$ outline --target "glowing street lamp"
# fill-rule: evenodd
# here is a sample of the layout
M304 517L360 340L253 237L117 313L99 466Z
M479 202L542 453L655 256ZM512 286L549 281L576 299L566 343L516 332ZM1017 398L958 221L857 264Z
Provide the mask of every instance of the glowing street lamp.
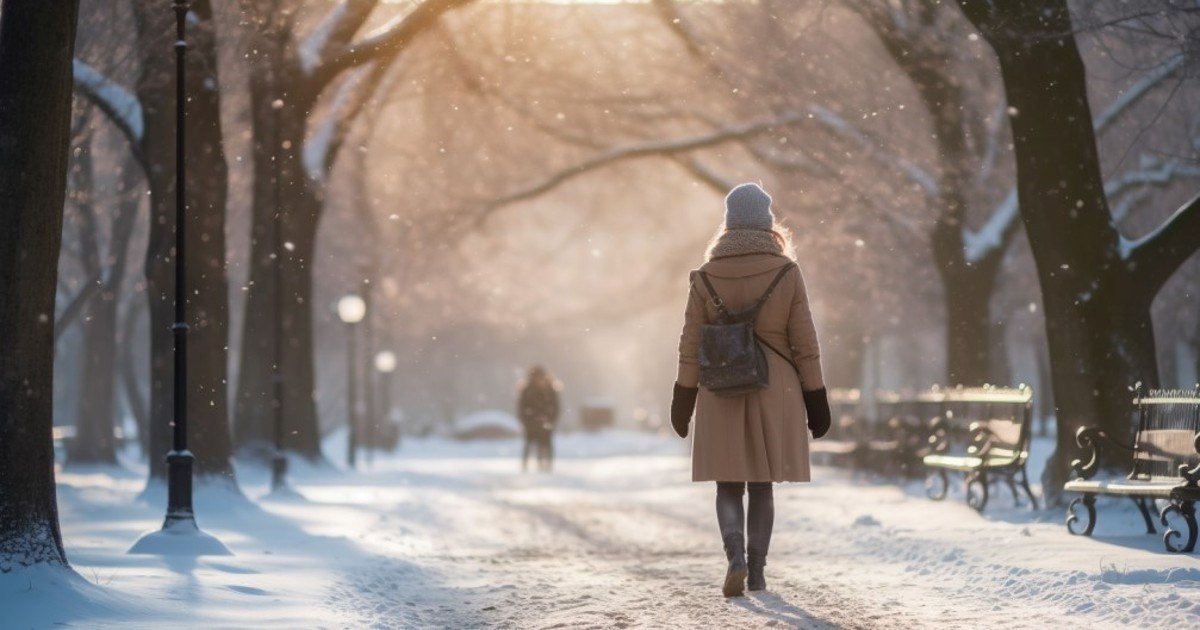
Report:
M358 423L356 402L357 360L356 356L355 331L356 325L362 321L366 314L366 303L360 296L352 294L342 297L338 302L336 308L339 319L347 325L348 365L347 382L347 420L348 432L347 463L349 467L355 467L356 461Z
M374 358L375 369L381 374L382 403L381 407L384 419L390 419L391 415L391 375L397 367L396 355L390 351L385 350L377 353ZM371 433L368 437L368 442L374 447L373 423L368 427Z

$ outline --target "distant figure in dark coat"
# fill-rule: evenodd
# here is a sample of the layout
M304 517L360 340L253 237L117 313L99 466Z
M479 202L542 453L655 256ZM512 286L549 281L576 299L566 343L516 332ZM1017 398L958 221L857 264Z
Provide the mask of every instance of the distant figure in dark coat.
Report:
M530 451L535 449L539 470L550 471L553 463L553 432L559 416L559 403L556 383L542 366L533 366L529 371L527 379L520 392L517 408L517 415L524 429L525 441L522 458L522 470L527 470Z

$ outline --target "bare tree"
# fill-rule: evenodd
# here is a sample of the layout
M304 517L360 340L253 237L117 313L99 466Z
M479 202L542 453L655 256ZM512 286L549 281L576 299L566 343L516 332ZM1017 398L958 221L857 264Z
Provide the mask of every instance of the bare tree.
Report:
M284 349L282 371L285 386L286 447L310 459L320 458L313 347L313 270L317 231L324 210L326 181L352 123L390 63L445 14L471 0L424 0L374 33L359 34L379 4L378 0L344 0L335 4L306 37L300 33L295 6L273 0L245 0L242 8L255 30L250 85L254 141L255 180L250 268L235 407L235 433L240 444L266 440L270 433L275 326L282 329ZM272 245L273 217L279 212L287 254L276 260ZM276 290L283 293L283 321L276 321L271 308ZM282 286L275 285L274 264L283 265Z
M1138 380L1154 387L1158 380L1149 304L1169 277L1200 245L1200 196L1182 206L1156 229L1136 241L1127 239L1114 222L1101 172L1083 64L1077 47L1071 16L1065 0L1026 0L1001 4L972 0L959 0L960 7L995 51L1000 64L1009 107L1017 171L1017 187L1020 212L1035 259L1043 298L1059 427L1056 457L1047 468L1043 486L1049 497L1060 495L1076 427L1098 422L1112 435L1127 438L1131 433L1127 387Z

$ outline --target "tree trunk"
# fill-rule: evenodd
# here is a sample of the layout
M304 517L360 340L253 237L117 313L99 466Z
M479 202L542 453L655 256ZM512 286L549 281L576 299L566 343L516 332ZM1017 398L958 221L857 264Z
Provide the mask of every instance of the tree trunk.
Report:
M967 260L965 248L966 213L973 169L979 158L969 148L970 125L967 94L955 73L952 46L940 32L939 12L947 9L930 0L907 8L887 9L884 3L862 3L854 7L872 28L886 51L911 82L930 118L938 153L939 169L935 204L938 217L930 236L933 259L942 284L945 314L946 385L979 385L990 382L993 359L992 328L989 307L1000 263L1012 232L1005 234L1000 246L986 253L977 261ZM903 20L897 19L895 11L903 11Z
M235 408L235 432L239 446L268 443L272 435L273 410L272 401L276 331L282 336L284 447L314 462L321 459L318 417L314 394L316 390L313 345L312 265L322 200L302 167L306 114L312 102L292 86L287 70L293 64L281 62L257 67L251 72L251 94L255 143L255 176L250 265ZM286 248L280 261L282 286L278 286L273 247L274 216L277 211L277 198ZM274 314L275 292L282 289L283 313ZM277 184L274 161L279 160L279 182ZM276 98L284 105L279 108L271 107Z
M75 439L70 441L67 455L68 463L107 464L116 463L116 450L113 438L113 399L111 367L103 364L111 359L115 346L115 300L104 303L104 289L86 300L80 325L82 336L82 368L80 372L79 400L88 402L76 406ZM80 256L86 277L101 278L100 238L94 200L95 186L91 152L93 143L91 138L86 138L79 148L75 165L72 169L76 200L81 226L79 232ZM107 390L103 379L108 375Z
M963 255L964 247L961 227L948 226L933 231L935 264L942 282L946 319L946 361L947 385L977 386L991 382L993 343L990 302L994 292L1003 250L992 252L974 264L968 265Z
M101 275L103 285L99 292L89 300L86 317L82 320L83 344L83 365L81 381L82 400L88 403L79 405L75 424L77 437L69 444L68 461L73 464L115 464L117 443L113 434L119 419L115 402L118 367L117 336L118 306L128 258L128 247L139 203L138 195L134 191L137 179L128 165L121 174L119 195L111 227L107 254L102 261L99 254L95 208L90 201L80 207L89 235L84 235L85 251L89 275L97 275L102 265L106 267ZM91 172L90 148L80 154L81 175Z
M1058 503L1070 460L1078 450L1073 440L1078 426L1098 424L1120 439L1131 431L1128 386L1138 380L1150 386L1158 384L1152 333L1149 323L1149 293L1130 282L1118 250L1119 235L1112 222L1103 186L1082 60L1079 56L1065 0L1013 3L1000 8L973 0L959 0L966 14L980 29L998 55L1010 109L1020 210L1037 268L1043 296L1058 426L1056 449L1042 479L1047 503ZM1112 466L1128 469L1127 453L1104 453Z
M0 295L0 573L39 563L66 565L57 512L52 425L55 291L64 202L73 78L72 63L78 8L78 0L44 3L4 0L0 11L0 147Z
M218 476L233 480L227 401L228 291L225 264L224 220L228 175L222 145L214 26L208 1L193 2L190 23L187 75L187 204L188 236L186 268L189 344L194 350L188 353L188 445L195 455L195 472L201 476ZM151 200L151 227L145 262L151 331L150 478L166 479L166 465L155 456L171 449L173 414L173 393L174 247L175 210L174 143L175 111L173 57L170 53L174 26L174 13L145 0L135 3L141 48L163 52L147 54L137 90L144 109L145 131L143 146Z
M116 294L105 292L91 299L86 316L82 323L83 341L83 360L81 389L82 395L75 423L76 434L70 445L67 455L69 464L116 464L116 445L114 437L115 396L114 359L116 355Z
M137 364L133 355L134 339L139 310L137 302L141 297L136 295L127 307L121 325L119 368L122 386L127 408L134 417L138 430L139 445L143 455L147 457L151 455L149 440L150 415L138 383Z

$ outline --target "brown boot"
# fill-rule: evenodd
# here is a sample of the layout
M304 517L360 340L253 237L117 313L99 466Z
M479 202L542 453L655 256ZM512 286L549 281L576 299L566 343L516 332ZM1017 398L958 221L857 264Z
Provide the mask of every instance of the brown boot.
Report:
M743 596L748 571L746 561L743 536L739 534L733 534L725 538L725 550L729 564L723 587L723 593L725 597Z
M765 555L752 554L748 556L748 571L747 588L751 591L758 591L765 590L766 586L764 574Z

